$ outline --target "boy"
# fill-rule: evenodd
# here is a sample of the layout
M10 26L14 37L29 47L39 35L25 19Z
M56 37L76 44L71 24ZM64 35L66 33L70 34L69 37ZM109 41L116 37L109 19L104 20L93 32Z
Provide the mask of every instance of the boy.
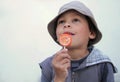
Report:
M57 42L60 46L59 42L59 38L61 34L68 34L72 36L72 43L64 49L62 49L56 53L56 54L51 57L48 58L40 64L40 66L42 70L41 82L114 82L114 73L116 73L116 69L108 57L103 55L103 54L100 50L96 49L93 45L97 43L101 40L102 36L102 35L98 28L95 20L92 14L92 13L85 5L78 1L73 1L71 2L66 4L61 7L58 14L48 25L48 30L50 34L56 43Z

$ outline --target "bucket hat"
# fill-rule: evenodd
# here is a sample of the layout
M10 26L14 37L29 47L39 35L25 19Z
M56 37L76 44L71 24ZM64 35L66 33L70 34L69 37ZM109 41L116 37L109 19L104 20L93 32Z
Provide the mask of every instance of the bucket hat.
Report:
M67 3L62 6L59 10L58 14L54 19L49 22L47 27L48 29L48 31L51 36L55 42L59 44L58 40L57 42L56 31L57 21L60 15L70 10L74 10L84 15L85 16L87 16L90 20L94 27L92 28L96 30L95 31L96 36L93 40L92 38L92 41L90 45L96 44L97 43L101 40L102 36L102 34L98 28L97 24L92 13L89 8L88 8L82 3L78 1L73 1L68 3Z

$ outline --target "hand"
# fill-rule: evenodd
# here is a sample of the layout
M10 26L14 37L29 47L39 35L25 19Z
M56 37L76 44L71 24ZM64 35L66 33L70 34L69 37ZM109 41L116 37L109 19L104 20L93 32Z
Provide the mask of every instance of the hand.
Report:
M70 66L70 61L71 59L68 53L66 52L69 50L65 49L60 50L59 52L57 52L52 61L52 63L55 73L54 82L65 82L65 80L68 75L68 69Z

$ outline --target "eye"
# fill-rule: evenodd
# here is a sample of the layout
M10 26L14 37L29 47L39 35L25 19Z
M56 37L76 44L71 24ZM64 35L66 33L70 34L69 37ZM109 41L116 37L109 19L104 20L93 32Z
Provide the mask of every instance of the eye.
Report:
M64 20L60 20L60 22L59 20L57 24L59 25L60 24L64 24L66 22Z
M76 18L75 19L74 18L72 22L80 22L80 19Z

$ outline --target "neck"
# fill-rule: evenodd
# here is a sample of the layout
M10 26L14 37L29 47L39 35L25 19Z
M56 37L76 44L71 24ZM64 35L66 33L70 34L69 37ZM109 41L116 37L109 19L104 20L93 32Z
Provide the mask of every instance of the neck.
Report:
M68 53L71 57L72 60L78 60L88 55L89 53L88 49L86 48L83 48L79 49L68 49Z

